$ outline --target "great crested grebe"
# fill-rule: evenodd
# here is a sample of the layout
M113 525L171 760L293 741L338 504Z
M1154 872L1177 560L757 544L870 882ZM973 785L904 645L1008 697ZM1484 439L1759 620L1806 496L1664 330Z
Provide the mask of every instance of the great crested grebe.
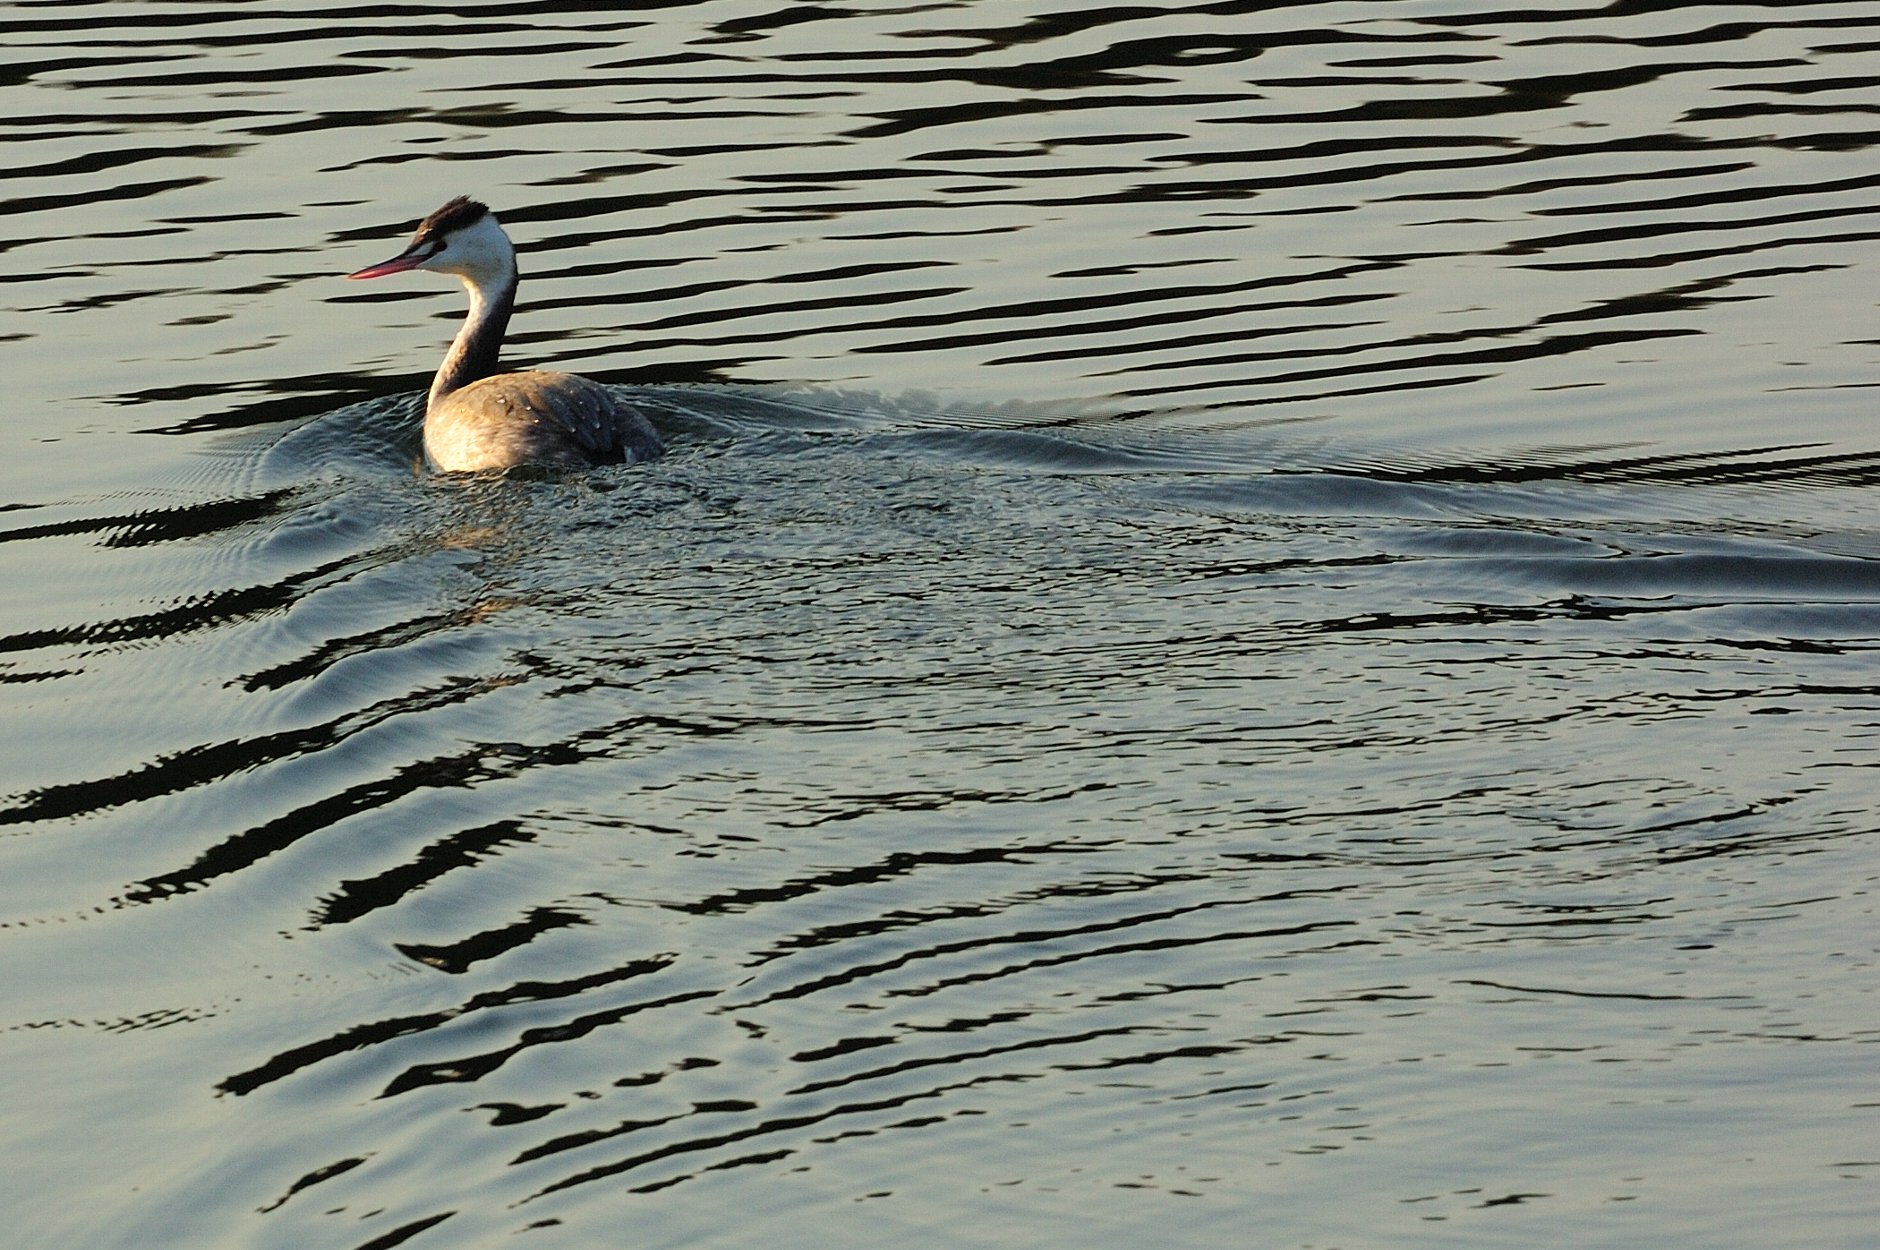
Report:
M528 464L567 467L647 460L662 452L661 442L647 419L598 383L571 374L534 370L498 373L498 356L520 282L515 249L494 214L480 202L458 196L420 223L409 246L397 256L347 275L352 279L369 279L416 269L455 275L463 282L469 297L469 313L436 374L427 399L423 431L424 450L434 465L443 471L478 471Z

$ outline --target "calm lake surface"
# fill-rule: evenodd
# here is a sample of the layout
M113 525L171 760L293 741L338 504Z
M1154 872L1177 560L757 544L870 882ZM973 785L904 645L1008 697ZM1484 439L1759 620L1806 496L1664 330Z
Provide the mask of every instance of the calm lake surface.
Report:
M1880 1177L1880 856L1879 14L1871 4L1046 2L322 5L39 2L0 7L7 170L0 172L0 342L14 396L0 430L0 1195L9 1247L685 1247L1807 1247L1871 1247ZM360 286L338 276L399 251L417 219L460 192L488 200L519 242L525 279L507 359L588 373L633 395L668 441L664 460L583 474L447 477L417 463L420 395L464 307L454 284L419 275Z

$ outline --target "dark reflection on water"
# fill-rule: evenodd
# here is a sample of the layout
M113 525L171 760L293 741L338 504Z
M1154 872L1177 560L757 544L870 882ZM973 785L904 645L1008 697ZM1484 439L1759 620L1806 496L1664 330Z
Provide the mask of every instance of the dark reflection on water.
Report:
M1857 1246L1868 1238L1871 862L1880 594L1874 514L1871 13L1859 5L1573 7L947 4L843 8L716 1L590 13L539 3L381 9L42 4L8 15L11 166L0 174L0 340L15 362L0 554L13 594L0 609L0 905L10 1223L24 1246L541 1246L1170 1245L1628 1245ZM657 464L450 480L418 464L417 395L461 305L419 283L362 294L336 278L458 191L490 198L523 244L527 280L509 354L625 386L672 447Z

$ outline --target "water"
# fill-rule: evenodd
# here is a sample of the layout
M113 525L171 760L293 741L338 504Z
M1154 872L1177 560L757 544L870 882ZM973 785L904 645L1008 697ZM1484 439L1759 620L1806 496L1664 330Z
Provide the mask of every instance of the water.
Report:
M1 332L16 400L1 430L0 933L9 1245L34 1246L1280 1246L1866 1246L1875 1204L1873 811L1880 807L1880 598L1870 6L1295 4L789 6L714 1L581 15L556 6L15 5L8 10ZM435 282L341 283L454 193L489 199L520 241L526 278L510 356L606 378L648 408L672 450L645 467L466 481L416 468L415 401L462 305Z

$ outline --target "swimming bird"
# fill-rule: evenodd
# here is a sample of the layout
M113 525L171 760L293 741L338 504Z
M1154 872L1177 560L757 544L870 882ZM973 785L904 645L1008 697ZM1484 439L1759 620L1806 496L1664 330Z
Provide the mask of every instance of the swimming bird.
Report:
M481 202L457 196L422 221L407 248L397 256L347 275L352 279L370 279L417 269L454 275L464 282L470 310L435 376L426 403L422 442L429 460L443 471L479 471L527 464L566 467L647 460L662 452L661 441L646 418L599 383L572 374L535 370L498 372L498 357L520 281L514 246L492 211Z

